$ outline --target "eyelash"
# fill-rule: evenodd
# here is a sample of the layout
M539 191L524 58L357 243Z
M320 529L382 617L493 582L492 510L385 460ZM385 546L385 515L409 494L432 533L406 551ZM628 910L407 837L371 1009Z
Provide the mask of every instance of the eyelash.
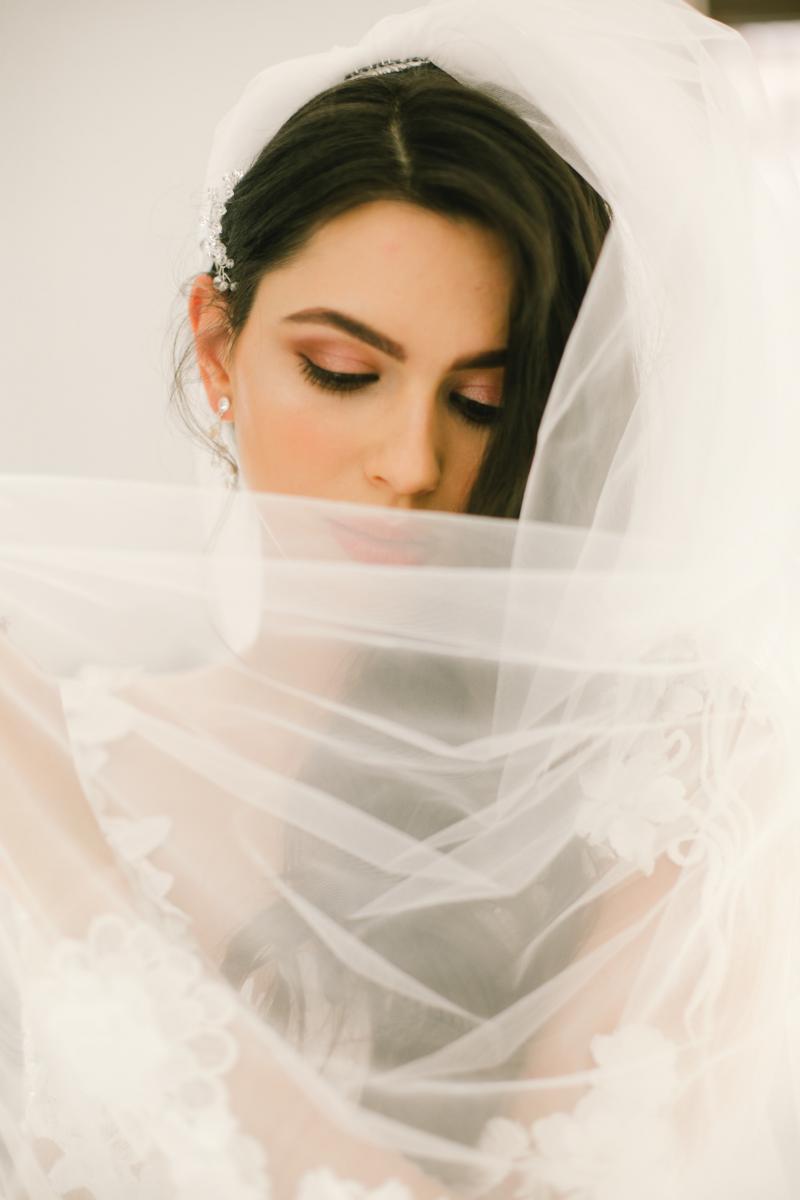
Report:
M300 355L300 368L304 376L315 385L329 391L338 392L350 392L358 390L378 379L379 375L330 372L320 367L304 355ZM453 406L461 418L471 425L487 427L494 424L500 419L502 411L499 406L481 404L457 393L452 393L450 399L458 401Z

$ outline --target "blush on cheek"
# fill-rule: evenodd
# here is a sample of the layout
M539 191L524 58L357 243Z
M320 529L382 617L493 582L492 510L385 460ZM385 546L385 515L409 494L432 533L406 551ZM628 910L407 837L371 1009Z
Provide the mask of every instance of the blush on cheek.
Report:
M348 421L336 417L322 416L317 408L304 411L272 410L264 419L254 437L248 439L249 474L255 480L257 488L284 493L325 496L357 453L354 437L348 431Z

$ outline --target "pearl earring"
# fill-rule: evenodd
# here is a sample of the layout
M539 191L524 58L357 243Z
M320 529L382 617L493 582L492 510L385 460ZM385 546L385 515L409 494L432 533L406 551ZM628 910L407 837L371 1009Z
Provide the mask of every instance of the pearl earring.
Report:
M234 487L238 479L238 466L230 450L225 443L222 430L222 418L231 408L231 399L227 396L222 396L219 401L216 420L209 429L209 436L215 445L214 456L215 465L222 471L225 484L229 487Z

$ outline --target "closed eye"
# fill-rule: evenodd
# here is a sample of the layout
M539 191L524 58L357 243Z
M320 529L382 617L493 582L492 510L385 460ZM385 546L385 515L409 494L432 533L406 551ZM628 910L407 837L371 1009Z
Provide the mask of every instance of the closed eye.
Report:
M353 391L378 380L379 376L375 374L368 374L332 372L322 368L304 355L301 355L301 369L304 375L317 385L323 388L334 391Z
M317 387L334 392L351 392L359 390L378 380L380 375L372 373L354 373L332 372L320 367L305 355L301 355L299 365L304 376ZM488 426L497 423L502 415L502 406L483 404L454 391L449 397L451 405L460 417L472 425Z

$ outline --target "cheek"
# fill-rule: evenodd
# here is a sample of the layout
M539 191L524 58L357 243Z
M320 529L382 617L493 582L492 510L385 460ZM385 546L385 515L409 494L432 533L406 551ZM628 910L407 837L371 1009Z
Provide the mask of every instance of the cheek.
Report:
M323 493L329 484L351 468L358 455L357 431L347 416L346 400L313 394L305 383L285 371L276 370L268 374L263 366L257 375L240 376L237 388L237 445L246 475L255 487L266 490L313 495ZM262 380L271 375L272 383L268 388Z
M454 482L454 490L457 497L456 506L459 511L465 509L472 489L479 475L485 452L486 444L482 439L476 447L475 441L464 447L459 460L457 478Z
M480 431L474 432L457 425L451 441L451 459L455 473L458 477L460 484L469 490L478 475L488 447L489 435Z

